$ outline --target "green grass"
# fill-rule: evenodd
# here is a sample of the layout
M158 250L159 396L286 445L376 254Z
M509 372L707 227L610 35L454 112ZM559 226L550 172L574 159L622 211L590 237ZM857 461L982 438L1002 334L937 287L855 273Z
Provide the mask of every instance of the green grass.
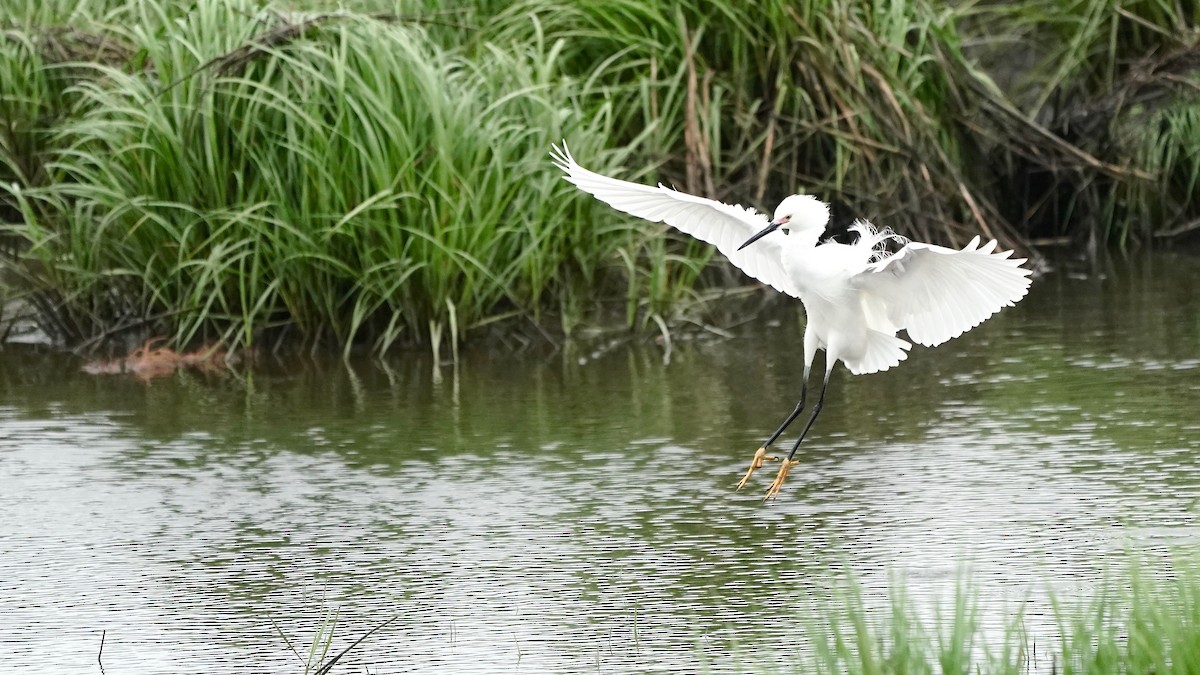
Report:
M970 143L962 120L974 111L962 81L982 77L962 55L957 24L967 10L941 8L930 3L813 2L774 1L750 4L577 0L570 2L522 0L487 22L486 41L521 43L536 32L564 42L564 63L569 72L596 79L627 120L617 130L653 128L645 146L659 154L677 157L683 166L671 166L682 188L733 200L752 195L761 203L802 188L882 219L912 235L942 241L967 241L981 226L963 195L965 189L990 217L981 227L1015 244L1019 236L989 204L997 198ZM593 72L594 65L610 59L620 64Z
M798 638L796 672L840 674L959 673L1021 674L1043 672L1070 674L1147 673L1200 673L1200 567L1193 563L1181 563L1153 575L1148 565L1136 564L1112 574L1088 597L1052 597L1050 621L1034 621L1023 607L1010 608L1005 619L991 613L989 625L978 602L978 586L962 579L948 602L914 601L899 583L892 583L886 607L869 606L858 583L846 582L834 589L830 600L815 603Z
M380 352L398 340L435 340L505 313L533 318L564 295L596 283L622 246L633 247L634 231L574 194L547 166L546 150L566 136L599 166L613 171L622 153L602 150L612 116L573 113L587 86L557 76L558 45L542 42L511 49L490 48L488 57L468 61L437 46L414 24L356 16L318 21L302 30L303 14L281 25L246 3L208 2L180 20L150 11L116 35L154 65L153 74L93 64L94 76L77 85L81 114L57 126L50 180L12 192L26 219L18 231L31 244L23 255L36 284L71 291L60 299L73 334L88 335L127 312L146 317L170 311L178 342L215 337L250 348L263 330L289 325L307 340L345 346L365 342ZM262 32L264 23L279 39L242 59L222 59Z
M743 282L700 244L615 214L561 181L545 157L550 144L566 137L589 168L770 208L780 196L800 189L834 202L836 219L865 215L917 238L956 244L979 232L1021 247L1026 237L1067 234L1079 241L1130 243L1184 233L1199 219L1200 145L1190 56L1197 49L1196 12L1165 2L1047 0L1021 5L771 0L759 4L593 0L441 3L360 0L333 14L253 0L0 2L0 261L5 285L28 298L46 330L63 343L167 333L180 345L218 339L235 348L290 345L381 353L397 344L452 345L482 330L550 337L620 316L628 326L666 332L683 317L701 316L707 291ZM1013 48L990 38L999 24L1022 37L1033 63L1001 91L987 57Z

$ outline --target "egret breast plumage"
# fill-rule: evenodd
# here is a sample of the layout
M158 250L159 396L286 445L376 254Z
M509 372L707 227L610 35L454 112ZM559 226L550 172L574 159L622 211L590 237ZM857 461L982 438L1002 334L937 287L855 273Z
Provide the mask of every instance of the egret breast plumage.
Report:
M1028 292L1031 271L1008 251L998 251L994 240L982 245L978 236L961 249L910 241L886 229L878 230L865 220L857 220L850 229L858 238L850 245L822 238L830 217L828 206L810 195L792 195L782 200L770 220L755 210L677 191L663 185L651 186L608 177L583 168L574 160L565 143L550 152L556 166L564 172L567 181L620 211L653 222L661 222L712 245L747 275L799 300L805 308L804 367L800 401L775 432L756 451L750 467L739 483L739 490L765 461L777 460L766 451L804 409L811 364L818 349L826 352L824 381L809 418L767 492L767 499L776 496L795 461L793 457L821 409L833 367L839 360L855 375L884 371L904 361L912 343L896 335L903 330L910 341L933 347L963 334L1003 308L1018 302ZM888 241L902 245L896 253L889 253Z

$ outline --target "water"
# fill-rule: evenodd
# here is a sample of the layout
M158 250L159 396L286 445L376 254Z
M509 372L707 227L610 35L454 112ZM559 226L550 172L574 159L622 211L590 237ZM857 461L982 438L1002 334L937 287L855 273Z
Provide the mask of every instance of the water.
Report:
M102 630L104 673L303 672L283 636L306 656L313 637L335 611L334 652L393 615L400 618L352 651L334 672L670 672L767 670L794 663L816 601L850 574L880 603L894 578L919 602L949 599L960 571L968 570L988 612L1000 617L1025 599L1032 622L1045 615L1045 592L1085 593L1132 552L1155 560L1197 544L1200 489L1200 259L1165 253L1084 276L1060 271L1039 281L1025 302L936 351L919 348L896 371L863 377L835 374L825 408L779 501L762 506L769 468L742 494L731 490L759 442L791 408L798 393L799 320L787 309L741 327L733 339L677 340L668 366L656 346L620 347L600 353L468 351L457 373L409 353L382 363L288 362L242 377L187 374L150 382L81 374L79 360L21 346L5 349L0 379L0 653L19 672L95 673Z

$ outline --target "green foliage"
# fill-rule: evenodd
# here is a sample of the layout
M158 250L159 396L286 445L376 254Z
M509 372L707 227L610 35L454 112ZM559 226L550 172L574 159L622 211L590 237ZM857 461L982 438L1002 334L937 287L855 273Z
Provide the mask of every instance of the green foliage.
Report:
M1059 629L1063 637L1060 665L1063 673L1127 672L1132 673L1191 673L1200 669L1200 569L1193 563L1183 563L1174 571L1175 579L1165 580L1150 576L1138 567L1133 567L1127 577L1105 585L1090 600L1055 604Z
M1122 243L1185 231L1199 221L1200 136L1197 132L1195 10L1169 2L1046 0L1014 6L854 0L746 3L521 0L517 3L357 0L348 11L299 12L259 0L0 2L0 240L5 282L25 291L49 332L66 342L136 330L172 333L178 343L217 338L245 347L290 330L308 344L382 351L397 343L458 343L468 331L500 321L541 328L551 316L566 330L612 311L632 325L664 330L712 286L728 285L707 246L616 214L561 181L545 158L550 144L566 137L585 166L633 180L661 180L698 193L763 207L798 189L835 202L835 220L862 214L918 238L958 244L979 231L1020 247L1024 236L1062 233ZM971 42L1001 23L1030 44L1031 66L1012 78L1011 99L995 85Z
M1053 617L1057 631L1029 633L1022 608L1011 615L1006 625L985 630L972 583L960 578L947 613L941 611L946 604L933 604L933 618L914 601L897 582L892 584L887 609L867 606L861 586L851 580L836 587L830 600L817 603L804 629L796 672L840 674L937 673L989 673L1014 675L1034 672L1085 673L1193 673L1200 669L1200 566L1183 561L1168 571L1150 574L1144 564L1132 564L1127 571L1111 574L1107 584L1095 590L1091 598L1072 602L1054 601Z
M653 129L645 145L656 155L672 155L684 161L682 187L726 199L752 194L759 200L800 189L847 202L914 236L955 241L980 227L962 191L978 191L977 202L993 201L983 174L970 176L973 165L962 119L971 113L962 79L977 77L961 53L956 25L964 10L938 8L926 3L818 2L712 3L685 0L677 3L522 0L486 22L485 41L521 43L536 33L563 40L565 68L578 76L592 78L623 113L618 142L628 142L631 130ZM992 208L995 235L1016 241Z
M4 92L0 97L0 181L7 183L17 182L31 184L38 180L37 174L40 170L38 163L47 122L43 119L51 114L53 95L48 71L42 64L36 49L24 35L16 34L13 39L0 41L0 80L6 83Z
M580 87L558 75L558 45L539 42L510 49L490 47L488 57L469 61L435 46L418 26L363 17L295 19L275 26L253 51L241 48L273 20L246 3L206 2L177 21L146 4L143 15L120 35L155 65L152 73L92 65L97 76L79 85L81 114L58 128L53 181L13 192L27 213L19 233L32 244L23 259L36 262L45 287L72 289L62 306L77 334L94 334L115 315L151 316L168 311L183 344L214 328L233 343L250 346L261 329L290 324L311 340L324 339L347 348L363 340L380 352L397 340L442 335L444 326L468 328L501 310L534 316L559 295L594 283L632 232L590 217L597 209L546 168L549 144L567 136L604 169L621 154L601 152L610 115L575 115Z

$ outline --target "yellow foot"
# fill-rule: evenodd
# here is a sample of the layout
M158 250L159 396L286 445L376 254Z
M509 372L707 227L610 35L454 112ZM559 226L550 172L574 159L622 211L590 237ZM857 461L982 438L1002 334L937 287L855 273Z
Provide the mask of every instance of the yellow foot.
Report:
M775 478L769 487L766 495L764 498L764 502L775 498L779 493L783 483L790 471L791 467L800 463L800 460L784 460L780 467L779 471Z
M756 469L762 468L764 461L776 461L777 457L770 455L766 455L766 447L760 447L756 452L749 468L738 484L736 489L739 490L743 488Z

